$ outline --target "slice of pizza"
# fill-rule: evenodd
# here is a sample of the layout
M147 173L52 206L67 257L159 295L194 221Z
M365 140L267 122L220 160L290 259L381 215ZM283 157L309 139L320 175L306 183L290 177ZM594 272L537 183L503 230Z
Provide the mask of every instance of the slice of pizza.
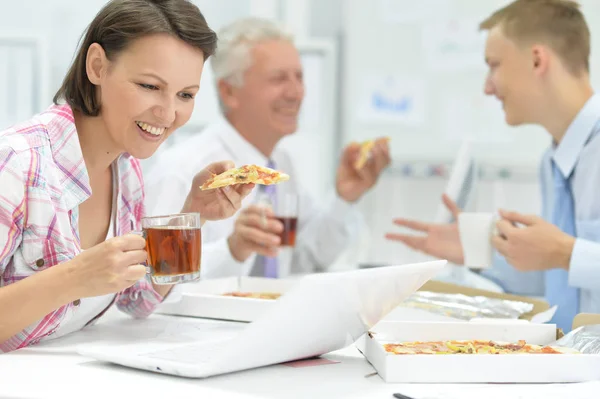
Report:
M268 185L280 183L289 180L289 175L279 171L269 168L251 164L228 170L218 175L214 175L204 183L200 188L203 190L213 189L238 184L247 184L251 183L255 184Z
M354 164L354 169L358 170L362 169L367 162L370 156L371 151L378 140L390 141L392 139L389 137L383 137L383 138L368 140L360 143L360 150L359 155Z

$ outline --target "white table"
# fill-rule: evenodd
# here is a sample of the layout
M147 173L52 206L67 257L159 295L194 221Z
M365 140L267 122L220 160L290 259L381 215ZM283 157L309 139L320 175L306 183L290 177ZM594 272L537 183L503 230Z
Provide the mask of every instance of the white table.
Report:
M363 398L392 398L392 393L399 392L419 398L497 398L571 397L584 398L591 391L589 398L596 397L600 383L545 386L535 385L412 385L387 384L377 375L372 375L374 370L354 346L324 356L341 363L301 368L278 365L199 380L157 374L100 362L77 355L74 349L78 343L94 340L129 342L157 336L157 332L164 331L166 326L176 323L183 325L210 323L214 321L155 315L146 320L133 320L113 310L95 326L63 338L14 352L0 355L0 397L37 398L86 398L90 397L137 398L229 398L233 399L280 398L290 399L297 398L342 398L346 399Z

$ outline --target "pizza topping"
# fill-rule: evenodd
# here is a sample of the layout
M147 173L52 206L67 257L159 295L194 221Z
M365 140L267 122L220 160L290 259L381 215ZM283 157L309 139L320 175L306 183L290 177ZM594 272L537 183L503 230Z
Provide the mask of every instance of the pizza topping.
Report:
M449 340L451 341L410 342L394 344L383 344L386 352L397 354L516 354L520 353L537 354L561 354L562 352L552 347L527 344L522 339L516 343L499 343L492 341L485 341L477 340L463 341Z
M214 175L204 183L201 187L202 190L212 189L237 184L245 184L250 183L268 185L283 182L289 180L289 175L272 169L255 165L245 165L238 168L228 170L218 175Z

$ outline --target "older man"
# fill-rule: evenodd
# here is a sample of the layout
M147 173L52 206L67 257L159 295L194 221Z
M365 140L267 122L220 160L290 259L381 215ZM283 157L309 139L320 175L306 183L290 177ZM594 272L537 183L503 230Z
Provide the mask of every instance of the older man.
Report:
M185 201L189 190L187 177L216 159L232 159L237 165L254 164L280 169L293 177L290 181L275 187L274 197L283 189L296 193L299 197L298 233L292 259L277 258L281 242L278 233L284 228L270 210L258 205L256 196L266 189L263 185L245 201L243 210L234 218L220 222L209 222L203 228L204 247L202 263L204 278L245 275L281 277L291 273L304 273L326 270L344 250L350 246L360 229L362 219L354 203L376 183L377 178L390 161L387 140L378 140L365 167L357 170L353 164L359 153L359 145L353 144L344 149L337 172L336 185L329 198L317 201L309 196L294 177L302 165L294 165L287 153L277 146L279 140L297 131L299 111L304 97L303 72L299 54L291 36L270 21L252 18L237 21L219 32L219 47L212 60L212 65L224 118L210 126L206 130L165 153L148 176L147 193L147 213L154 214L177 212Z

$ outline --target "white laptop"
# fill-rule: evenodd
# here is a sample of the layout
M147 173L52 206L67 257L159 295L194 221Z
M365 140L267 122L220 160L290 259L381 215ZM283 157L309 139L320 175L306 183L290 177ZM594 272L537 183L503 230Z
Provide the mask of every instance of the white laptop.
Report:
M317 356L343 348L353 343L384 317L388 313L442 269L447 264L445 260L413 264L343 272L317 274L305 276L271 308L253 323L245 325L233 334L185 344L172 343L153 346L151 342L129 345L84 344L78 347L78 352L82 355L122 365L161 373L196 378L201 378Z

